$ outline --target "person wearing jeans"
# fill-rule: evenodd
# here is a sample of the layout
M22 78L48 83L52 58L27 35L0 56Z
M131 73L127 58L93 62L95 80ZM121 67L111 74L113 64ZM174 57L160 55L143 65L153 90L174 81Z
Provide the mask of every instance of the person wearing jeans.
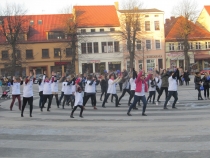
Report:
M168 80L169 82L168 95L164 104L164 109L168 109L167 106L167 104L171 97L172 96L174 97L174 101L172 105L172 108L175 109L176 109L175 105L178 99L177 86L177 77L178 69L174 72L170 72L170 76Z
M209 79L209 74L207 73L205 73L205 75L202 79L204 90L204 94L205 100L210 99L209 96L209 82L208 77Z
M136 104L140 99L143 103L142 117L143 116L148 116L145 114L147 103L145 95L145 92L148 92L148 87L147 82L151 77L151 72L149 72L149 73L146 79L145 80L144 71L140 71L140 72L137 77L136 82L136 87L134 99L133 103L131 105L128 110L127 115L129 116L133 116L130 113L131 109L136 106Z

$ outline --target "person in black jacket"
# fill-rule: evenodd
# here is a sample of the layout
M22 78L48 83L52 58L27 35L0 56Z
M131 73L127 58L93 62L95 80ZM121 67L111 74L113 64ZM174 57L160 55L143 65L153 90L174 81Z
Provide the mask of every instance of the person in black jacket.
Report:
M195 89L198 90L198 100L203 100L202 96L201 95L201 90L200 89L202 81L201 76L202 75L198 72L196 72L194 80L195 85Z
M208 81L209 74L207 73L205 73L205 75L202 79L204 90L204 94L205 100L210 99L209 96L209 79ZM207 92L207 96L206 94Z
M103 75L102 74L100 82L101 88L101 94L100 101L102 101L102 97L104 94L104 100L107 92L107 87L108 87L106 79L105 81L105 76Z
M186 70L184 73L183 77L185 82L186 86L188 85L189 87L189 82L190 80L188 71Z

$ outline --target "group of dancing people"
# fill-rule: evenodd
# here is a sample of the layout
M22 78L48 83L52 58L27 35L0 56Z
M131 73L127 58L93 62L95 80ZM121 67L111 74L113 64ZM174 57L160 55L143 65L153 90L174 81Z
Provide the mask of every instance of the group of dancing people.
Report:
M130 112L133 108L133 110L138 110L136 103L141 107L140 100L143 104L142 109L142 116L147 116L145 112L146 112L147 103L150 102L157 105L161 102L159 100L164 90L165 92L165 101L163 109L168 109L167 106L172 95L174 97L174 101L172 105L172 109L176 109L176 103L178 99L177 86L177 77L179 73L179 69L169 72L164 69L161 69L160 72L156 70L152 71L148 71L147 76L145 76L145 72L141 70L137 72L134 68L129 72L124 69L122 72L116 73L114 72L106 73L97 77L93 75L70 75L66 76L65 74L58 80L55 72L53 71L50 76L46 76L46 71L43 72L43 75L39 76L38 84L40 100L39 98L39 106L41 113L45 107L45 104L47 104L46 111L50 111L52 100L54 95L56 99L57 108L60 108L61 105L64 110L65 105L71 105L72 109L69 117L74 118L73 114L77 107L81 108L79 117L83 118L83 111L85 108L87 102L91 97L91 103L94 110L98 109L96 106L97 102L96 99L97 85L101 85L101 90L100 101L102 101L102 107L106 108L105 104L106 104L109 97L111 94L111 102L113 102L113 96L115 99L115 107L119 107L121 105L120 101L124 96L127 92L129 94L129 98L127 103L129 107L126 115L131 116ZM33 84L36 78L36 71L33 69L25 79L14 77L11 82L12 92L12 101L10 106L10 110L12 110L16 97L18 100L19 109L21 112L21 117L23 117L25 107L28 103L30 107L30 117L32 117L33 105ZM122 85L122 95L118 98L116 86L121 83ZM20 88L23 84L23 102L21 107L21 97ZM60 98L58 97L59 87L59 82L62 82L62 85ZM146 99L145 92L150 92ZM156 102L155 101L156 91L158 95ZM132 98L133 102L131 103Z

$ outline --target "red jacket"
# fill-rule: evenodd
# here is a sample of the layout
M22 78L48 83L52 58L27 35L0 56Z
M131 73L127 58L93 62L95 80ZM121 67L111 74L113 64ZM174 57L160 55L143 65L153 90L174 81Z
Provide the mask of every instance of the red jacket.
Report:
M148 75L146 79L143 80L141 79L142 75L142 71L139 72L141 73L139 73L135 82L136 84L136 88L135 92L141 92L142 90L142 83L145 84L145 92L148 92L148 88L147 81L150 79L151 75L151 74Z

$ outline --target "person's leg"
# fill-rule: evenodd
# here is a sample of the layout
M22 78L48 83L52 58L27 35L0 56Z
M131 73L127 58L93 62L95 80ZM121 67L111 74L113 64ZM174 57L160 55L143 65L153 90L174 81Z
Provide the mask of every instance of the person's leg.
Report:
M111 102L113 102L113 95L111 95Z
M43 99L41 108L41 112L43 108L45 103L46 103L47 99L47 95L43 95Z
M33 105L33 97L30 97L28 101L30 108L30 117L32 117Z
M66 102L68 97L66 96L68 95L64 95L64 99L63 102L62 107L64 110L65 102Z
M207 89L208 88L204 87L204 96L206 100L206 93Z
M39 92L40 99L39 100L39 108L41 108L43 100L43 91Z
M21 110L21 117L23 117L24 110L26 105L28 101L28 99L24 97L23 98L23 104Z
M107 100L109 97L110 93L107 93L104 100L103 99L102 107L105 107L105 104Z
M122 91L122 83L119 83L120 91Z
M61 92L61 95L59 100L59 104L61 104L61 101L64 96L64 92Z
M175 108L175 105L178 99L178 95L177 91L174 91L173 94L174 100L174 104L173 102L172 108Z
M155 101L156 91L153 91L153 104L155 104Z
M129 107L131 103L130 103L132 98L134 97L135 91L133 90L130 91L130 96L128 102Z
M209 100L209 87L207 87L207 97Z
M145 113L147 105L146 97L144 96L142 96L140 97L143 103L143 108L142 115L145 116L147 115Z
M21 96L19 95L17 95L18 102L19 110L21 110Z
M47 95L48 100L48 104L47 111L51 111L48 109L51 108L52 95Z
M123 91L119 99L119 103L122 98L122 96L123 98L126 92L126 89L123 89Z
M135 108L136 103L138 102L140 97L135 95L134 94L134 99L132 104L130 106L128 110L127 115L131 116L130 113L131 110L134 106Z
M163 92L164 88L165 87L161 87L161 88L158 95L157 100L158 103L159 101L159 100Z
M167 109L167 104L171 97L173 93L174 92L170 91L169 90L168 95L164 104L164 109Z
M80 117L83 118L82 114L83 112L83 107L81 105L77 105L79 106L81 110L80 111Z
M70 116L71 118L75 118L73 116L74 111L77 109L77 106L73 106L75 107L73 108L71 113Z
M115 107L119 107L119 102L117 94L112 94L115 98Z
M168 95L168 87L163 88L165 89L165 96L167 99ZM166 99L165 98L165 100L166 100Z
M91 97L90 95L92 102L92 106L93 104L94 109L98 109L96 107L96 95L95 94L91 94Z
M100 101L102 101L102 96L103 96L105 92L102 88L101 91Z
M87 102L91 96L92 95L87 94L89 95L86 94L85 100L83 102L83 106L85 106ZM91 101L91 103L92 103L92 102Z
M201 95L201 91L202 90L198 89L198 100L203 100L203 99Z
M12 101L10 105L10 110L12 111L13 106L16 98L16 95L12 95Z
M55 94L56 102L58 109L59 107L59 105L58 94Z
M149 95L147 99L147 103L149 100L150 98L151 100L152 95L152 91L149 91Z

